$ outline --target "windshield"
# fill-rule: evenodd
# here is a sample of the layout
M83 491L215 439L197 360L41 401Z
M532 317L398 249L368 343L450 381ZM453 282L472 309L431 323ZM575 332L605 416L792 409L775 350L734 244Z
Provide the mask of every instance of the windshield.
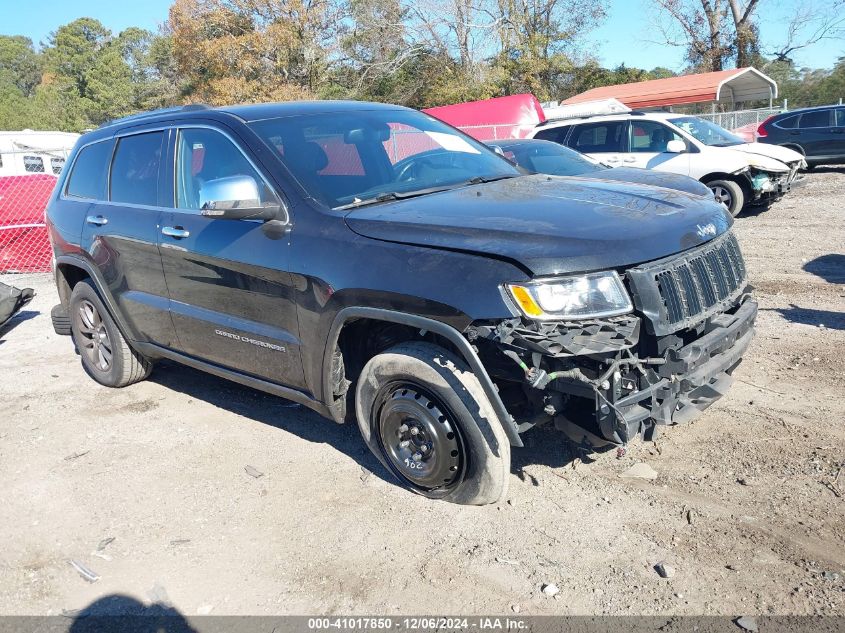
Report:
M709 146L724 147L735 145L744 144L746 141L721 127L711 122L695 117L683 117L670 119L671 123L689 134L702 143Z
M354 112L340 112L284 117L253 122L249 125L279 156L299 182L312 197L335 209L372 204L398 198L424 194L473 183L519 176L520 171L482 144L423 113L403 110L363 110Z
M536 140L536 141L509 144L505 143L499 145L503 152L505 157L526 169L538 173L562 176L573 176L598 171L606 169L597 162L575 151L549 141Z

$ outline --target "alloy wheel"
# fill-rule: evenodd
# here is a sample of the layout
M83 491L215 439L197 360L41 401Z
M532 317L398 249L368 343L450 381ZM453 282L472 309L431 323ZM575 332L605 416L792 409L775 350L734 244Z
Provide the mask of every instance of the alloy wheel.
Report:
M104 322L96 307L89 301L84 299L79 302L75 316L77 328L81 338L82 353L84 353L92 366L103 372L108 372L112 366L113 350L113 345Z
M711 187L713 193L716 201L722 204L726 209L730 210L733 202L733 199L730 191L726 188L719 185L715 185L717 186Z

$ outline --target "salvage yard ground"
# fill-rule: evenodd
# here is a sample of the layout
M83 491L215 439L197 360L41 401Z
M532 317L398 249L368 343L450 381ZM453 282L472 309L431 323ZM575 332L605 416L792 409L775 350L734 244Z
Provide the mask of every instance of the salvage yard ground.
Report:
M636 442L622 460L613 451L577 461L559 433L537 429L526 435L527 448L515 450L509 498L496 506L473 508L429 501L400 490L365 448L354 426L339 426L286 402L174 364L161 363L148 381L118 391L99 386L84 374L69 339L53 334L48 312L57 299L49 278L4 279L36 287L38 295L0 339L0 543L0 614L55 614L82 609L109 595L124 594L144 603L165 603L185 614L387 613L656 614L845 614L845 169L819 169L805 176L803 186L766 211L738 219L736 226L760 304L757 338L728 396L690 425L667 429L655 443ZM656 480L619 477L638 461L657 471ZM94 584L85 580L68 561L77 560L100 577ZM653 567L661 562L675 569L671 578L662 579ZM559 587L556 597L540 592L546 582Z

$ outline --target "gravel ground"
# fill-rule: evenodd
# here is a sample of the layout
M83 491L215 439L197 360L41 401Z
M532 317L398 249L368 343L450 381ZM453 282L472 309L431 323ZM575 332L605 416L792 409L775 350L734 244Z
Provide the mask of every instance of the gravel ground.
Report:
M48 313L57 298L48 278L21 279L40 293L0 339L0 392L7 413L0 419L0 543L0 614L54 614L83 608L107 596L123 594L144 603L165 603L186 614L384 613L659 614L845 614L845 426L843 350L845 346L845 170L819 169L805 177L803 186L766 211L739 219L736 226L760 303L758 335L729 395L692 424L666 430L655 443L635 443L621 460L612 452L577 461L558 433L537 429L527 435L527 448L515 451L509 499L497 506L470 508L429 501L400 490L365 448L355 428L335 425L300 407L173 364L161 363L148 381L118 391L100 387L84 375L69 339L53 334ZM620 474L640 461L657 471L655 480L621 478ZM68 561L79 561L101 577L89 584ZM661 561L675 570L664 580L653 567ZM541 593L544 582L559 587L556 597Z

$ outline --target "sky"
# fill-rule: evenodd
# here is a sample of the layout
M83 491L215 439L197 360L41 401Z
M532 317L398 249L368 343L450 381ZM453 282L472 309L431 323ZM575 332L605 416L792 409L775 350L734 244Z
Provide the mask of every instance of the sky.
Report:
M171 0L137 0L126 2L111 0L41 0L33 4L19 0L0 0L0 35L26 35L36 43L46 41L49 34L61 25L83 16L95 17L115 33L133 25L154 30L166 19ZM609 16L602 26L591 34L591 51L605 66L614 67L624 62L627 66L650 69L661 65L679 72L684 66L682 49L659 44L660 33L653 28L653 16L649 14L651 3L647 0L610 0ZM798 5L808 0L761 0L761 38L764 44L775 44L783 39L789 17ZM831 68L839 56L845 56L845 41L819 43L795 54L797 65L818 68Z

